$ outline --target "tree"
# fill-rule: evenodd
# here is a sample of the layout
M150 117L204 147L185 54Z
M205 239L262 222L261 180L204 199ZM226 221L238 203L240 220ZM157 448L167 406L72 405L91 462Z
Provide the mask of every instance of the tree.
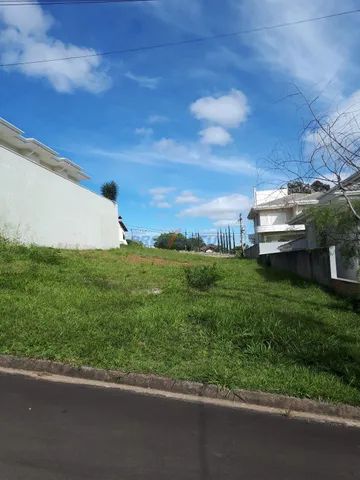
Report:
M168 233L164 233L160 234L156 239L155 237L154 246L157 248L176 250L186 250L187 243L187 239L183 234L175 232L170 232Z
M300 135L300 154L295 157L289 153L272 155L270 159L271 167L285 175L305 184L318 181L337 188L354 216L360 221L360 212L354 208L344 179L355 173L360 173L360 143L359 106L352 102L328 113L320 113L316 108L316 98L311 101L297 88L295 93L302 101L306 108L310 118L305 122L305 126Z
M198 234L196 236L188 238L186 242L186 249L190 251L199 251L204 245L205 247L205 243L202 237Z
M330 190L330 185L324 183L319 180L315 180L311 185L311 190L314 192L325 192Z
M288 193L290 194L301 193L306 194L310 194L311 192L311 188L309 184L305 183L301 180L294 180L287 183Z
M316 99L309 101L301 91L297 89L295 95L300 98L308 113L308 118L300 136L300 153L295 157L287 152L273 152L269 160L272 169L280 172L283 177L297 178L296 185L311 185L312 191L327 191L333 186L338 193L339 201L326 206L310 209L308 221L312 221L316 227L319 237L326 237L328 242L330 237L340 245L345 255L349 258L353 255L359 256L360 202L355 201L352 192L354 186L345 180L353 174L360 174L360 125L359 106L352 101L342 105L328 113L320 113L317 108Z
M106 198L114 202L116 202L118 194L118 187L115 181L111 181L103 184L101 188L101 194Z

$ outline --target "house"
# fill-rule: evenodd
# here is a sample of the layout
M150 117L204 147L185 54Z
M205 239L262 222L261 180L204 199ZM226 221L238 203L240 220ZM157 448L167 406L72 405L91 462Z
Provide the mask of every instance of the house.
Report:
M95 248L105 249L119 246L120 229L116 204L82 186L81 182L89 178L82 168L70 160L59 155L54 150L35 139L24 137L22 131L7 121L0 118L0 234L26 244L35 244L52 247L88 249Z
M320 245L314 224L309 220L307 209L312 206L328 205L337 202L345 202L344 189L349 200L360 199L360 171L345 179L342 183L342 191L337 185L325 192L317 192L305 194L290 194L284 189L259 192L255 192L255 203L249 214L248 218L253 219L255 232L251 238L255 244L244 252L248 258L258 258L261 263L281 269L291 271L307 279L315 281L345 295L359 295L358 275L359 263L357 259L350 260L343 258L342 249L337 245L330 245L326 247Z
M316 205L323 192L316 192L309 194L297 193L289 194L287 188L283 188L276 190L268 190L260 191L254 190L254 204L248 215L248 219L253 220L254 230L254 234L249 235L249 239L254 245L248 249L247 256L252 257L279 252L281 246L286 244L291 241L301 238L305 230L305 224L297 224L293 225L289 223L292 218L302 212L305 207L311 205Z

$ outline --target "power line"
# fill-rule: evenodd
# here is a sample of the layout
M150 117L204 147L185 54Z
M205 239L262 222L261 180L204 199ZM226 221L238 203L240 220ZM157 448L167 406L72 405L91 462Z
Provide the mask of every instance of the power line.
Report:
M4 64L0 64L1 68L16 66L54 62L58 61L73 60L85 58L97 57L129 53L159 49L176 46L199 43L211 40L234 37L246 34L255 33L292 26L329 19L342 16L360 13L360 9L356 9L315 17L289 22L243 30L239 31L206 36L185 40L168 42L150 45L110 51L106 51L97 53L49 59L42 59L31 61L17 62Z
M5 0L0 2L0 6L25 6L38 5L42 6L61 5L70 5L93 4L112 4L129 3L152 2L157 0L66 0L41 0L37 1L25 0L13 1Z

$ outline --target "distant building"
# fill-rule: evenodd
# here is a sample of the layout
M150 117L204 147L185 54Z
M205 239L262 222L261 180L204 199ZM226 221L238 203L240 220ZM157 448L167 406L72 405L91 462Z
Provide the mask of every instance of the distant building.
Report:
M54 150L35 139L24 137L22 131L8 122L0 118L0 234L26 244L35 244L52 247L88 249L96 248L103 249L118 247L121 234L116 204L80 185L81 181L89 178L80 166L65 158L58 155Z
M127 245L127 242L125 234L129 231L128 230L121 216L118 217L119 227L119 233L120 245Z

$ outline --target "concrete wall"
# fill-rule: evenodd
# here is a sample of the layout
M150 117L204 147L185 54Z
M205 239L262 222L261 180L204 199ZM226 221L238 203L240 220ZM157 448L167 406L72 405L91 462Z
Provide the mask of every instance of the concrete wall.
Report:
M341 278L345 278L349 280L356 281L358 280L359 261L356 259L349 261L343 258L338 248L336 254L336 260L337 276Z
M258 258L259 254L259 246L260 245L256 244L249 247L247 248L244 253L246 258L251 258L253 259Z
M283 241L265 242L261 242L257 245L259 245L259 253L260 255L269 254L280 252L279 247L280 247L286 244L290 241L290 237L289 240Z
M326 286L330 286L331 280L329 253L327 249L316 249L318 250L306 251L301 251L277 253L269 255L260 256L259 259L260 263L280 269L292 272L308 280L313 281Z
M334 246L329 249L325 248L321 249L294 251L259 256L258 261L260 264L273 267L282 270L294 273L307 280L314 281L329 288L340 295L352 297L360 295L360 284L356 281L345 278L339 278L336 270L337 252Z
M113 202L86 189L35 163L4 147L0 146L0 232L25 243L33 243L44 246L87 249L96 248L105 249L119 247L119 227L117 217L117 207Z

